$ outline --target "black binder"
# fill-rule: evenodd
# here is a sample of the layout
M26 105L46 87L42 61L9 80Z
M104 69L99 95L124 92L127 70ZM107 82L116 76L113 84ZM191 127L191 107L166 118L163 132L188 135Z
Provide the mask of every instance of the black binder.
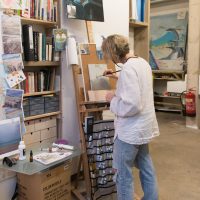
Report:
M34 49L33 34L33 30L32 25L23 25L23 38L24 44L23 42L24 48L24 55L25 61L34 61Z

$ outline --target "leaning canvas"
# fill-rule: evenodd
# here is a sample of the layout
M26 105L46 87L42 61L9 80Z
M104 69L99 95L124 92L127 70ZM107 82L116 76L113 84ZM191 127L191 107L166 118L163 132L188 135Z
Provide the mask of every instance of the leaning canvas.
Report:
M151 17L151 37L150 44L151 56L155 61L156 62L159 69L168 70L183 70L185 57L186 53L187 29L188 20L188 16L187 12L180 12L178 13L174 13L162 15L154 16Z

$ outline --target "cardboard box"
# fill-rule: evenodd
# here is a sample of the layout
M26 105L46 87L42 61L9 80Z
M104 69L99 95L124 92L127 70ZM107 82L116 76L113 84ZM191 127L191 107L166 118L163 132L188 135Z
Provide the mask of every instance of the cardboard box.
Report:
M17 180L19 189L18 193L19 195L18 200L71 200L71 186L70 182L71 170L71 161L69 162L65 162L67 163L61 165L42 173L38 173L30 176L28 175L22 174L18 174L17 176Z

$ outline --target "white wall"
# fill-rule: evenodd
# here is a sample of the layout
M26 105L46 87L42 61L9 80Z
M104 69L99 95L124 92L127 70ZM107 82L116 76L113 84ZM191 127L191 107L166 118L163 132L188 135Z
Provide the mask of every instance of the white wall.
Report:
M75 95L74 90L74 85L73 80L72 71L68 64L65 54L63 54L62 71L62 95L63 95L62 99L63 105L63 128L62 126L63 137L68 139L72 144L79 145L79 133L77 116ZM129 0L116 0L113 5L113 0L103 0L104 12L104 16L105 22L92 22L93 31L93 35L104 35L106 36L112 34L120 34L124 35L128 37L129 21ZM62 6L62 21L61 19L62 28L66 28L70 35L75 35L77 42L84 43L82 42L87 42L87 33L85 23L85 21L71 19L67 19L66 14L65 16L66 10L66 6Z
M104 12L104 23L100 22L93 22L93 29L94 35L98 34L107 36L111 34L120 34L128 37L129 33L129 0L114 0L116 1L110 0L103 0Z

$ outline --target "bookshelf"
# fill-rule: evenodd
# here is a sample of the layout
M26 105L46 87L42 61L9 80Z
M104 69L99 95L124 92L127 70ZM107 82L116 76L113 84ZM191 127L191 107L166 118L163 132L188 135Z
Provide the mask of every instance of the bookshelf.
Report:
M38 134L46 134L44 141L40 139L40 143L42 144L49 141L54 142L58 136L58 132L60 132L62 123L61 110L61 94L60 90L61 82L61 68L60 53L55 53L54 48L53 29L60 27L60 21L58 13L60 6L60 1L56 0L50 0L54 3L55 2L57 3L55 12L57 14L46 14L46 17L42 16L42 18L46 19L48 18L49 20L42 20L41 16L37 18L32 16L31 18L21 17L21 21L23 33L23 46L25 49L25 42L27 41L25 33L29 32L28 33L29 37L30 37L30 28L31 30L33 45L33 56L29 58L25 55L26 51L24 48L24 52L23 59L24 67L23 71L27 77L27 83L21 88L25 90L23 101L23 105L25 117L26 130L25 138L31 138L26 135L31 133ZM33 142L28 140L24 142L26 142L29 144ZM28 27L26 32L23 30ZM33 12L37 14L37 10ZM50 15L54 16L50 19ZM30 78L31 72L33 76ZM31 129L35 126L35 130ZM30 38L27 39L30 43ZM40 127L37 130L36 126ZM43 36L39 38L41 34ZM32 85L30 89L30 84ZM46 51L46 53L42 52ZM47 131L49 134L48 136Z
M130 9L129 28L129 34L130 46L134 53L134 54L143 58L148 61L149 61L149 32L150 14L150 0L146 0L145 7L144 22L137 21L134 19L133 19L131 15L132 11L131 9L132 5L132 1L131 0L129 1Z

